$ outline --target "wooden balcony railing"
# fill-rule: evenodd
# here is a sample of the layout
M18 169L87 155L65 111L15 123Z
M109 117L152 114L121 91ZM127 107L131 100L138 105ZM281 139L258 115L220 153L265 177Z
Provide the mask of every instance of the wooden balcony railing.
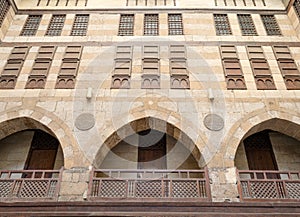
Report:
M89 199L94 200L109 199L139 199L143 198L143 202L146 199L160 199L169 200L188 199L210 201L211 199L209 185L208 172L205 170L178 170L174 171L168 170L93 170L91 174L89 186Z
M48 200L53 200L57 199L58 195L61 177L62 171L60 170L9 170L5 171L3 169L0 173L0 201L12 200Z
M238 175L239 178L238 183L240 195L242 200L285 200L283 201L292 200L300 200L300 172L298 171L264 171L239 170Z

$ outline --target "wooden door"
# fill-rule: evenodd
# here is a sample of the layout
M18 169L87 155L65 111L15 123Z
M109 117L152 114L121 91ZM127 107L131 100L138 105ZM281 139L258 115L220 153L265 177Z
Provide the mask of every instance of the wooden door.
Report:
M166 135L161 133L153 133L153 135L147 134L149 135L146 135L148 131L147 132L143 131L141 134L143 137L143 139L139 139L138 156L138 169L166 169ZM152 136L157 137L157 140L150 138ZM153 142L153 141L158 141L154 143Z
M269 131L263 131L261 132L260 132L250 136L244 140L244 145L245 147L248 164L250 170L278 170L278 169L271 142L269 136Z
M50 135L42 131L38 130L34 132L34 135L32 141L30 150L27 159L24 169L37 170L52 170L54 166L57 152L59 143L57 139Z

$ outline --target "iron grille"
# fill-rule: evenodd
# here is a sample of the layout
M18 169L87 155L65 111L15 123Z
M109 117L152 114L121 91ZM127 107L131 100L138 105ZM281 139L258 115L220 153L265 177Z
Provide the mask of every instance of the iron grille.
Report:
M52 17L46 33L47 36L60 36L63 28L66 16L67 15L53 15Z
M9 9L10 5L8 1L9 0L1 0L0 3L0 28L4 20Z
M295 0L294 5L293 5L296 12L300 20L300 0Z
M71 36L85 36L87 31L89 19L89 15L76 15L74 21L74 22L72 27Z
M144 35L159 35L159 18L158 14L145 14L144 21Z
M248 35L252 35L256 36L257 34L257 32L255 26L253 22L253 20L250 14L239 14L237 15L238 17L239 23L242 33L242 35L246 36Z
M168 23L169 31L169 35L183 35L183 30L182 15L180 14L169 14L168 17Z
M29 15L26 21L22 31L20 35L23 36L34 36L36 33L40 23L42 16L43 15Z
M133 36L134 30L134 15L132 14L122 14L120 18L119 30L118 35L121 36Z
M267 33L267 35L282 35L279 27L274 15L261 15L262 20L266 31Z
M229 21L227 14L214 14L214 19L215 23L216 33L218 35L231 35L232 33Z

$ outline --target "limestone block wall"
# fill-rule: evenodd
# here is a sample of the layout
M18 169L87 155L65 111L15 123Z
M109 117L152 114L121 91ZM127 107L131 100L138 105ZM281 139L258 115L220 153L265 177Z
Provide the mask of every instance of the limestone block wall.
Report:
M10 7L6 16L4 19L0 29L0 41L1 39L2 41L5 36L7 32L10 27L15 15L15 12L13 8L11 7Z

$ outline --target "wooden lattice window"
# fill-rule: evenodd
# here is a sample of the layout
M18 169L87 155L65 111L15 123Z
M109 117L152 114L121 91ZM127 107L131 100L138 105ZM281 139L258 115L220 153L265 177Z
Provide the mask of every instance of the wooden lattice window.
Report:
M292 56L288 46L273 46L273 50L275 54L277 61L279 67L284 78L287 89L300 89L300 74L297 66Z
M144 19L144 35L159 35L159 15L157 14L145 14Z
M214 14L214 19L216 31L217 36L218 35L231 35L232 33L229 21L227 14Z
M243 35L247 36L248 35L257 35L257 32L252 18L250 14L238 14L237 17L238 15L239 24Z
M299 19L300 19L300 0L295 0L294 4L293 5L295 10L297 14Z
M182 15L180 14L168 14L168 23L169 35L183 35L183 28Z
M265 28L267 35L282 35L278 24L274 15L261 15L261 18Z
M34 36L36 33L38 29L42 16L43 15L29 15L22 30L20 35L23 36Z
M88 25L89 19L89 15L83 14L85 15L76 15L74 21L72 28L71 35L72 36L85 36L87 32Z
M82 50L82 46L67 46L61 66L59 74L57 79L56 88L59 89L71 89L75 87L75 80L79 66Z
M44 88L49 69L50 69L53 58L56 48L55 46L41 46L36 57L32 70L28 78L27 85L26 83L26 88L32 88L30 89L39 88Z
M227 89L246 89L244 78L241 67L236 49L234 45L224 45L220 46L220 52L221 54L224 71L227 84Z
M264 54L263 50L261 46L248 46L247 48L249 60L251 65L256 84L258 90L276 89L273 78L272 77L268 62L267 61L264 55Z
M14 47L9 57L2 73L0 77L0 89L13 89L15 86L18 77L29 50L29 46L21 46L19 47Z
M160 72L159 53L159 46L144 46L143 49L143 62L142 69L143 67L142 84L142 88L160 88Z
M189 78L187 70L186 57L186 50L184 45L170 45L169 50L170 50L169 59L170 71L171 81L170 79L171 84L171 88L176 89L188 89L190 86L189 82Z
M120 19L118 35L121 36L133 36L134 32L134 14L121 14Z
M123 45L125 46L117 46L116 49L116 53L115 64L113 73L112 78L112 83L111 88L120 89L125 89L130 88L131 64L132 66L132 46L127 46Z
M10 2L9 4L8 0L0 0L0 27L1 27L4 20L7 14L10 7Z
M46 36L60 36L63 28L66 17L66 15L53 15L50 21L46 34Z

